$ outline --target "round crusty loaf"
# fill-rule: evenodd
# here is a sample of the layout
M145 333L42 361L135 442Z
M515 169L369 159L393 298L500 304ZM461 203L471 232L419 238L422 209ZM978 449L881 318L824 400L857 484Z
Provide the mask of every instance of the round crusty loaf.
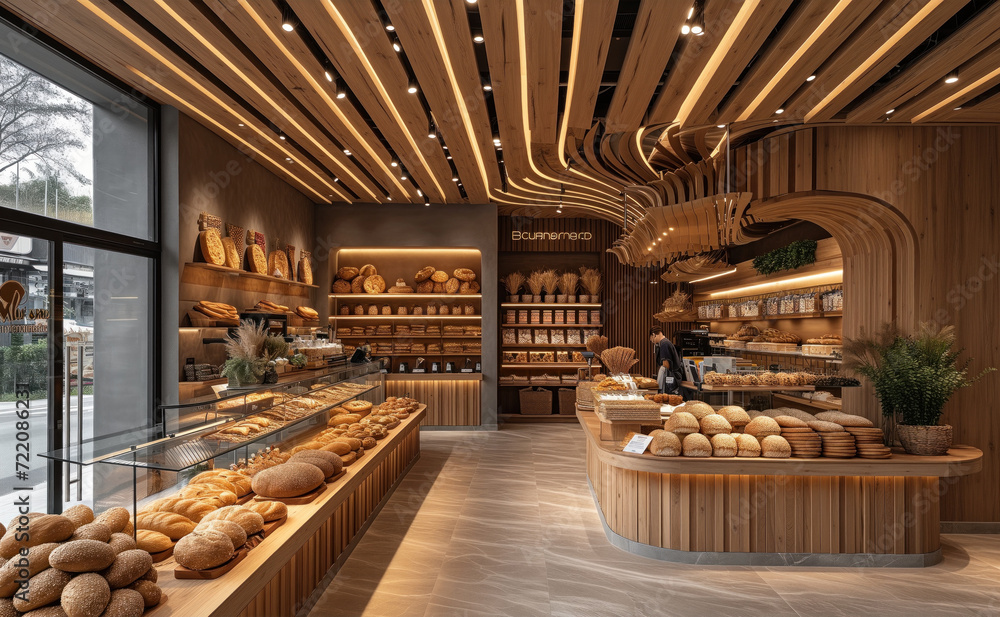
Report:
M460 283L459 279L453 277L448 279L445 283L445 292L449 294L454 294L458 293L460 287Z
M445 293L445 283L437 282L433 282L432 293ZM446 310L443 306L442 311ZM442 314L446 314L443 311ZM432 312L428 314L433 314Z
M432 293L435 283L428 279L421 282L417 283L416 288L416 293L421 294L427 294Z
M707 436L697 433L692 433L685 436L682 443L682 455L686 457L710 457L712 454L712 446Z
M705 435L710 437L719 434L727 434L732 431L732 427L728 421L720 414L710 414L703 417L700 421L700 432Z
M415 276L415 282L421 283L430 279L432 275L436 272L436 268L429 266L427 266L418 271Z
M244 505L244 507L260 515L266 523L278 520L286 517L288 513L287 507L283 502L271 501L259 502L253 500Z
M760 416L751 420L744 428L744 432L760 440L767 436L780 434L780 427L774 419L766 416Z
M732 435L728 434L716 434L711 438L712 450L712 456L717 457L732 457L736 456L738 449L736 438Z
M88 505L80 504L69 508L62 513L62 515L71 520L78 527L94 522L95 516L93 511Z
M444 271L436 270L430 277L431 280L436 283L445 283L450 277L448 273Z
M734 429L746 426L750 421L751 419L747 413L742 407L736 406L723 406L717 412L718 414L723 416L730 424Z
M156 531L145 529L139 529L136 533L136 537L137 547L152 554L168 550L175 543L166 535Z
M813 421L807 422L807 426L815 431L822 433L837 432L845 432L844 426L832 422L817 420Z
M146 580L138 580L125 588L139 592L143 598L145 607L150 608L159 604L162 597L162 590L155 582Z
M17 592L20 586L17 579L24 578L17 559L13 559L0 566L0 597L10 597ZM31 577L49 568L49 557L52 551L60 545L56 543L45 543L29 548L26 558L29 564L27 577Z
M241 526L248 536L263 530L264 521L261 515L243 506L228 506L215 511L203 519L203 522L208 522L216 520L226 520L234 522ZM286 466L290 463L286 463L270 469L275 469Z
M238 500L237 495L233 492L221 490L217 486L202 484L196 484L187 486L177 493L178 498L193 499L216 498L225 505L234 505Z
M459 268L453 271L453 276L461 281L468 282L474 281L476 277L475 272L470 269L466 268Z
M359 276L354 278L351 282L351 293L358 294L366 293L364 288L364 284L366 277Z
M234 549L238 549L245 545L247 541L247 533L241 525L231 520L216 519L218 520L204 521L197 526L195 531L203 531L210 530L219 531L227 535L233 544Z
M790 416L775 416L773 419L777 422L780 427L786 428L800 428L807 427L807 423L801 419Z
M791 448L789 442L779 435L771 435L764 438L761 442L761 448L763 457L770 458L789 458L791 455Z
M352 281L355 277L359 276L360 272L358 268L352 267L343 267L338 269L337 273L337 277L346 281Z
M363 284L365 292L369 294L379 294L385 291L386 287L385 281L382 276L376 275L369 276L365 279Z
M116 553L116 555L128 550L132 550L137 548L137 545L134 539L131 535L119 532L120 533L113 533L108 543Z
M175 547L173 555L178 564L192 570L202 570L217 567L232 559L235 549L229 537L224 532L213 530L204 530L193 532L179 541Z
M101 573L107 580L112 589L117 589L126 586L138 579L152 567L152 559L149 553L143 550L134 549L125 551L117 555L112 565Z
M97 516L94 520L104 524L114 533L122 532L127 526L131 517L129 511L122 507L113 507Z
M197 474L188 484L198 484L207 478L219 477L229 482L233 487L238 497L242 497L251 492L249 478L236 471L228 469L214 469ZM251 421L256 423L259 422L268 422L267 418L260 418ZM177 512L194 520L196 520L182 512Z
M332 441L320 449L320 451L325 451L333 453L339 456L341 455L345 455L353 450L346 442L340 441Z
M107 582L101 575L94 573L86 573L72 579L62 590L60 602L68 617L100 617L111 600L111 589Z
M21 617L22 614L14 608L12 598L6 597L0 599L0 617Z
M336 279L333 283L331 290L332 293L339 294L347 294L352 293L352 288L350 282L342 279Z
M49 562L52 567L71 573L94 572L107 568L115 561L116 555L113 549L105 542L96 540L82 539L67 542L52 551L49 557Z
M679 411L674 411L665 423L664 430L681 435L698 432L700 428L699 422L691 413Z
M94 522L78 526L69 540L89 539L96 540L103 542L108 542L112 535L110 529L103 523Z
M760 457L761 452L761 448L757 438L749 434L740 434L734 436L737 443L737 456L742 457L751 458Z
M701 401L688 401L674 409L674 413L681 412L686 412L691 414L699 421L707 415L714 414L716 413L713 407Z
M137 591L129 589L116 589L112 591L110 602L101 617L141 617L144 611L145 606L142 594Z
M18 526L13 526L0 540L0 557L9 559L18 553L21 548L27 548L51 542L60 542L69 538L73 533L76 526L70 519L60 515L42 515L29 519L26 530L18 531Z
M672 457L679 456L682 451L682 446L680 438L674 433L664 430L656 430L649 434L653 437L648 450L655 456Z
M359 276L369 277L378 274L377 270L375 266L371 264L364 264L359 270Z
M59 604L53 604L51 605L35 609L27 613L17 613L17 616L22 617L68 617L62 606Z
M138 529L146 529L160 532L168 536L173 540L177 540L191 532L195 528L195 523L189 519L181 515L171 512L140 512L136 518L136 525Z
M814 416L817 420L831 422L847 427L874 427L872 421L864 417L836 411L827 411L818 413Z
M15 596L13 602L15 609L22 612L27 612L47 605L59 599L63 590L72 578L70 574L59 569L49 568L31 577L28 581L29 594L26 601L23 596Z
M338 454L320 449L300 452L292 456L288 461L295 462L303 462L316 465L324 472L325 477L331 477L340 473L343 468L342 460Z

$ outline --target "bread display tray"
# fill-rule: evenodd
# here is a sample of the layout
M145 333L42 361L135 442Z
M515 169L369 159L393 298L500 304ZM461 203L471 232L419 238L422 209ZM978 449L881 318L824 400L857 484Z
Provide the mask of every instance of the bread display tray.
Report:
M295 497L274 498L270 498L257 495L253 498L257 501L279 501L288 505L305 505L313 502L326 491L328 485L324 483L317 488L303 495Z
M178 565L174 570L174 577L178 579L188 579L211 580L219 578L230 571L245 558L248 552L247 548L244 547L239 549L231 560L222 565L212 568L204 570L192 570L183 566Z
M172 545L169 549L155 553L150 553L152 560L154 564L159 563L166 560L170 558L173 554L174 547Z

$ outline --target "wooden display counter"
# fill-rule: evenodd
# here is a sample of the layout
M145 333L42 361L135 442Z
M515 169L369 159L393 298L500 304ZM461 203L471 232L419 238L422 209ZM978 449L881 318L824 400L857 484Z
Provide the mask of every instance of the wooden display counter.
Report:
M483 375L479 373L406 373L406 374L386 374L386 396L410 397L426 403L429 410L424 422L424 426L479 426L481 422L481 399Z
M156 565L159 575L159 584L168 598L164 604L147 613L147 617L233 617L269 617L277 615L295 615L333 567L339 567L359 540L382 502L420 455L419 425L425 418L427 405L422 405L374 448L365 452L363 457L345 469L347 475L328 486L318 500L306 505L290 506L287 521L259 544L232 570L216 580L178 580L174 578L175 561L171 558Z
M950 482L939 480L974 474L982 469L982 451L968 446L954 446L946 456L928 457L895 453L887 460L842 459L690 458L621 453L619 443L600 440L600 423L593 412L576 411L586 434L588 477L610 541L621 549L656 559L698 564L922 567L940 562L940 496Z

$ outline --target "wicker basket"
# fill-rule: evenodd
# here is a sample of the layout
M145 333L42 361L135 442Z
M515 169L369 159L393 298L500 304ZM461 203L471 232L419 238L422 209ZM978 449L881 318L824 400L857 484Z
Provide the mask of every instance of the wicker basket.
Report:
M907 425L898 424L896 428L897 435L904 449L908 454L930 456L946 455L952 443L953 434L951 425L937 426Z
M558 391L558 396L559 404L558 413L564 415L574 415L576 406L576 390L572 388L560 388Z
M548 415L552 413L552 404L553 394L551 390L547 390L543 388L534 389L529 387L519 391L520 405L520 413L527 415Z

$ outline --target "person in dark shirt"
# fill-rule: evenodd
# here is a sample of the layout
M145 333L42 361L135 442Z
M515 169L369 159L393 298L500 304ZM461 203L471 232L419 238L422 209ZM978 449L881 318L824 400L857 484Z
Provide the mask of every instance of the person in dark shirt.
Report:
M661 326L652 326L649 331L649 336L656 349L656 365L658 369L657 379L660 393L675 393L679 391L682 374L682 368L680 356L675 347L664 335Z

